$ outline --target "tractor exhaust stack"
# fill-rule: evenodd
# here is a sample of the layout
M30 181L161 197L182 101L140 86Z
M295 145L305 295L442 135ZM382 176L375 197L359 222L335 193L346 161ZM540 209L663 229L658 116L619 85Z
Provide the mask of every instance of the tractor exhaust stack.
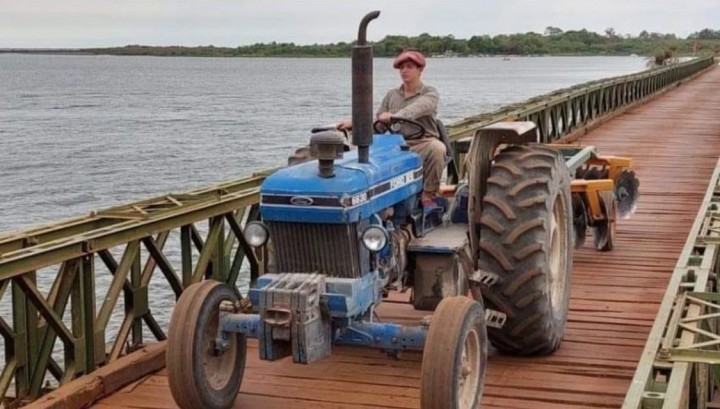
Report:
M369 163L369 147L372 143L373 129L373 51L372 46L367 44L366 36L367 24L380 15L380 11L374 11L367 14L360 23L357 43L352 50L352 114L353 136L352 141L358 148L359 163Z

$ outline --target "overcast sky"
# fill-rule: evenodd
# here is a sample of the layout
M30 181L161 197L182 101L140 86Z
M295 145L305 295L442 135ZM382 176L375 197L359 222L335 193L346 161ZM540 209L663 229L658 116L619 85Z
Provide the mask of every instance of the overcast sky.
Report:
M37 48L116 46L131 44L193 46L197 45L234 46L273 41L306 44L351 41L357 36L357 24L366 11L381 10L381 17L369 26L368 40L381 40L386 35L416 35L426 32L432 35L453 35L457 38L469 39L472 35L511 33L534 31L542 33L548 25L567 30L584 28L601 33L610 26L619 34L637 34L641 31L673 33L683 37L705 28L720 29L720 0L386 0L145 0L0 0L0 48L20 47Z

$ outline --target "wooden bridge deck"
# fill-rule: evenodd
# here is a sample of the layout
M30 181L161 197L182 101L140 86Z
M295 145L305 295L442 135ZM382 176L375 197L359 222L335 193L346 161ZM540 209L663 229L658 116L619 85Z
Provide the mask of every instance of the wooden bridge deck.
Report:
M483 402L483 408L551 409L616 408L621 405L667 283L698 209L720 152L720 69L713 69L692 81L664 94L655 100L625 113L588 134L581 142L598 146L602 154L630 156L635 159L635 169L641 181L641 201L637 214L619 223L617 248L609 253L598 253L588 245L576 252L573 276L571 310L564 343L555 355L542 358L519 358L491 355ZM234 407L247 409L328 408L418 408L421 354L408 352L398 360L392 360L371 349L336 348L331 358L309 366L294 365L288 360L273 363L258 360L257 343L251 343L243 387ZM167 383L166 372L162 370L135 383L96 403L93 408L175 408ZM385 302L380 311L381 318L390 321L412 321L421 316L404 302Z

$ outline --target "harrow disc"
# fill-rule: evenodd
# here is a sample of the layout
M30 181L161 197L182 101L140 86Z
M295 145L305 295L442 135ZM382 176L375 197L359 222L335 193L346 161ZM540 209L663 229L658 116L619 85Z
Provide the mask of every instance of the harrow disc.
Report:
M597 250L602 251L609 251L614 248L616 239L617 210L616 201L608 195L603 195L601 202L602 209L605 219L596 223L593 229L594 243Z
M618 217L625 219L631 216L636 210L639 197L639 181L635 174L635 172L631 170L624 170L616 177L615 184L615 196L617 204Z
M573 218L573 224L575 236L575 248L579 248L583 246L585 241L588 224L587 221L587 210L584 202L580 194L574 193L576 194L572 194Z

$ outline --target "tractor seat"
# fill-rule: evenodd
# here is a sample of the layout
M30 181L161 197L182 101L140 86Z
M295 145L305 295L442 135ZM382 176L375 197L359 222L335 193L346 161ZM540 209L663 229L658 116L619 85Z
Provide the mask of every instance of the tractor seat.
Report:
M439 120L440 119L436 120L437 124L439 138L441 142L445 145L446 149L446 159L445 163L448 171L448 174L453 173L458 176L459 172L459 168L454 159L455 157L453 146L449 139L447 131L443 123Z

